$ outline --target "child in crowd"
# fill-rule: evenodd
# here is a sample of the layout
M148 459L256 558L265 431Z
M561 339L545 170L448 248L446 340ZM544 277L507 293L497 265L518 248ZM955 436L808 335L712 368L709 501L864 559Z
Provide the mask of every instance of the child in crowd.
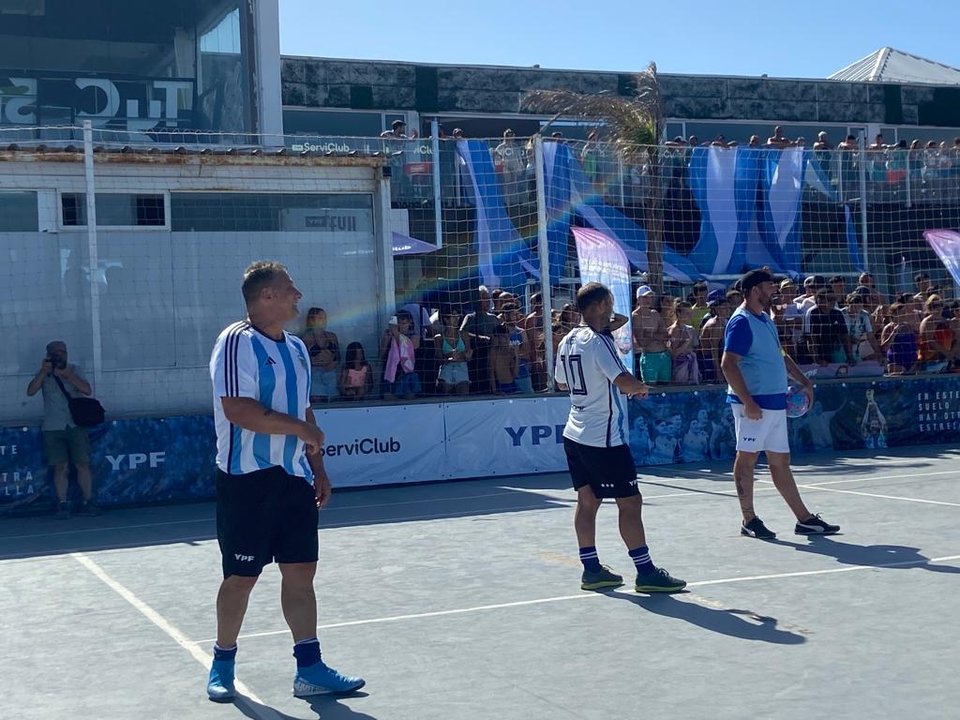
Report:
M409 312L401 310L391 319L383 341L384 377L385 384L384 399L393 400L398 398L413 399L421 390L419 378L415 370L415 351L419 344L419 336L412 332L413 320Z
M695 385L700 383L700 375L696 352L696 348L698 344L698 335L690 323L692 316L692 307L689 302L678 299L674 305L675 322L668 329L668 347L672 356L673 368L672 378L674 383Z
M359 400L368 396L372 390L373 376L372 368L366 359L362 344L358 342L350 342L346 349L344 365L339 382L341 396L347 399Z
M510 344L509 330L504 326L499 324L494 330L490 355L491 386L497 394L514 394L518 392L516 382L518 371L518 359L516 353Z

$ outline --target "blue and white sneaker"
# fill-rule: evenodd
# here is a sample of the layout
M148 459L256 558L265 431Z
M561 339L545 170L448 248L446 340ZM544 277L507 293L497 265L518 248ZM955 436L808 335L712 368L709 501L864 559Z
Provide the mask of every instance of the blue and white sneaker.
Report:
M300 698L323 694L334 694L338 695L347 694L357 691L365 685L365 680L359 677L346 676L329 667L321 661L313 665L298 668L293 685L293 695Z
M207 688L208 699L215 702L230 702L236 697L235 680L235 660L214 660L211 667Z

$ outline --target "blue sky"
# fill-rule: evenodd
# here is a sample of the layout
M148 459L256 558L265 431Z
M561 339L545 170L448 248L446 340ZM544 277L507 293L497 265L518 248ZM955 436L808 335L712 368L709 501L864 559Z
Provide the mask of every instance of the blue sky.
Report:
M363 0L280 0L281 53L295 55L466 64L489 64L581 69L636 71L653 59L662 73L677 73L801 77L824 77L885 45L960 68L956 1L926 0L914 4L881 0L860 4L818 0L796 3L727 0L722 2L651 3L645 7L627 0L583 1L559 0L543 4L501 0L454 2L398 2Z

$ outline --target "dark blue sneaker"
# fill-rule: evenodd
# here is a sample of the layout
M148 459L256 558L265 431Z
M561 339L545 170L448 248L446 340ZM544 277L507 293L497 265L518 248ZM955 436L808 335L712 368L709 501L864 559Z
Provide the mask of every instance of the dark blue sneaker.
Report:
M365 680L358 677L345 676L321 661L313 665L298 668L293 685L293 695L300 698L323 694L346 694L357 691L365 685Z
M798 522L795 527L795 533L799 535L830 535L838 533L841 527L837 525L832 525L823 520L818 513L801 522Z
M207 688L207 693L210 700L216 702L230 702L236 697L235 680L235 660L214 660L211 667Z
M740 533L744 536L765 540L771 540L776 538L776 534L767 528L759 518L756 516L748 522L741 525Z

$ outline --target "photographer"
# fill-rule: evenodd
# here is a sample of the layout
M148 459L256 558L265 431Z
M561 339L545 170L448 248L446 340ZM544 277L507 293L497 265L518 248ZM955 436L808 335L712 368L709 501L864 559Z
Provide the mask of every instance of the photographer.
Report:
M80 376L76 367L68 363L67 345L61 341L52 341L46 347L47 353L38 372L27 387L27 395L31 397L42 390L44 409L42 428L42 441L44 454L47 464L54 467L55 486L58 500L58 517L70 517L70 508L67 501L69 463L77 468L77 478L83 497L82 514L95 515L99 513L92 501L92 484L89 460L89 440L86 429L75 425L72 419L67 397L88 396L93 392L89 383Z

